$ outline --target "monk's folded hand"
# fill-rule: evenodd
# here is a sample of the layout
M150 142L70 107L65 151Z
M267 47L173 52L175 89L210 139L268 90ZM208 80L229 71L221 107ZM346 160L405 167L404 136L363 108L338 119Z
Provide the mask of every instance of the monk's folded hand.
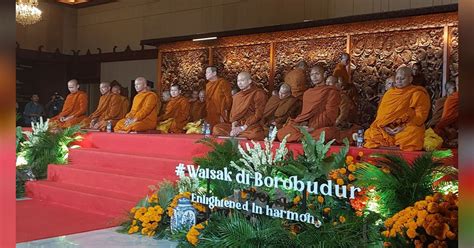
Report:
M402 130L403 132L404 126L399 126L395 127L393 130L392 128L393 135L400 133Z
M384 126L384 131L390 135L394 136L392 135L394 135L393 129L387 126L385 128Z

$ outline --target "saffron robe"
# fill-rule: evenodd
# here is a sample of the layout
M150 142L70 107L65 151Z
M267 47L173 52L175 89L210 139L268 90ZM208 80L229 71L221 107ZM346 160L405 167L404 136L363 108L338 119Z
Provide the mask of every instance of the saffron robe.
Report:
M166 110L163 116L160 117L160 120L163 120L163 122L171 122L168 132L173 133L186 133L183 129L186 124L187 124L189 116L190 108L190 104L187 98L183 96L179 96L173 98L167 103Z
M95 111L88 117L84 119L81 123L82 128L89 128L92 120L96 119L96 121L100 121L99 120L103 115L109 107L109 104L112 93L110 93L100 96L98 105Z
M158 99L157 95L153 92L148 91L146 92L141 92L136 95L133 101L131 110L125 117L119 121L114 128L114 132L125 132L155 130L157 122L157 103ZM125 124L126 119L136 119L135 122L127 126Z
M265 106L267 99L265 91L252 84L251 88L245 91L241 91L234 95L232 107L230 115L230 122L232 123L237 122L236 126L248 125L247 129L239 134L238 137L243 137L252 140L264 140L265 135L261 121L262 121ZM213 127L213 135L220 136L229 136L232 128L231 123L221 123Z
M219 78L214 81L209 81L206 85L206 111L207 113L206 120L212 127L221 122L221 117L225 123L229 121L229 113L232 105L231 84L224 79Z
M341 100L340 91L335 86L323 85L308 89L303 96L302 111L295 119L291 119L278 131L277 136L281 142L287 134L291 135L287 139L288 142L295 142L300 140L303 135L298 127L305 125L313 129L310 133L313 138L319 139L321 132L324 131L326 139L327 140L335 138L335 135L332 131L339 113L339 107Z
M346 84L351 83L350 80L350 76L347 69L346 70L346 66L340 63L338 63L335 68L333 72L333 76L334 76L337 78L341 77L343 82Z
M198 100L195 101L191 103L190 112L190 120L191 122L195 122L201 119L205 118L206 114L206 102L202 102Z
M301 99L303 95L307 88L306 82L307 82L305 73L303 69L299 68L295 68L289 72L285 75L284 82L288 84L290 87L292 92L292 96Z
M61 128L66 128L78 124L86 118L86 114L88 105L88 98L86 93L82 91L77 91L76 93L72 93L68 94L64 103L62 111L57 115L51 118L50 122L55 124ZM60 119L62 117L68 117L69 115L74 117L65 122L61 122Z
M112 128L114 128L118 121L125 117L128 111L129 103L128 98L119 94L111 93L111 94L108 107L102 116L100 117L99 122L99 130L104 131L106 130L107 125L107 121L111 121L112 123Z
M279 96L273 96L269 98L269 99L265 107L263 116L264 128L268 128L274 121L278 130L287 122L288 118L295 118L301 111L302 104L300 100L296 97L290 96L284 99L280 99Z
M377 148L381 146L391 147L394 146L399 146L402 151L414 151L421 150L423 146L425 129L424 124L428 116L430 109L430 98L425 88L421 86L410 85L401 89L393 88L387 91L384 95L378 109L376 118L364 135L366 142L364 145L367 148ZM383 128L388 127L394 128L401 125L405 127L402 131L393 136L389 135Z
M448 135L448 134L445 129L449 127L453 127L457 130L457 121L459 113L459 92L455 92L449 96L448 95L444 104L442 115L440 120L436 125L434 129L434 131L445 139L452 139L456 137L449 137L454 135Z
M443 97L436 100L434 105L433 108L431 119L427 122L426 126L427 128L436 126L437 124L440 120L441 119L444 107L444 103L445 103L447 97Z

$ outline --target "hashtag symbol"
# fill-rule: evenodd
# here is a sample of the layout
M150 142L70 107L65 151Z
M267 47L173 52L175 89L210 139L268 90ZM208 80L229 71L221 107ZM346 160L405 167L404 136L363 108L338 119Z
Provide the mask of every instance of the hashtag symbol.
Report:
M175 171L177 176L180 177L184 176L185 174L185 167L183 163L181 163L177 166Z

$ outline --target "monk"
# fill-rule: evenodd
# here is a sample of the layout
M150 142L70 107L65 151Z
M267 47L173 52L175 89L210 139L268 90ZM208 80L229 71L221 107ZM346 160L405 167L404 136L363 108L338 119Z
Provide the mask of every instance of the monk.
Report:
M267 98L265 91L255 86L251 79L251 75L247 72L242 72L238 74L237 80L237 84L241 91L234 96L230 116L231 124L227 123L222 123L213 127L213 135L220 136L243 137L252 140L264 140L265 134L261 123Z
M157 100L158 102L157 95L153 92L149 91L147 85L147 80L143 77L139 77L134 81L135 89L138 93L133 100L132 107L129 113L124 118L119 121L114 128L114 132L124 132L126 133L153 130L156 128L157 120Z
M268 129L269 126L275 126L279 129L287 122L288 118L295 118L301 111L301 101L293 96L289 84L283 83L280 87L279 91L277 96L271 96L266 105L264 111L263 116L264 128Z
M365 132L366 143L363 145L367 148L390 147L398 147L404 151L416 151L421 150L423 146L425 129L424 124L428 116L430 108L430 98L425 88L421 86L415 86L411 84L413 80L412 72L410 68L406 66L402 66L396 70L396 80L393 88L387 91L384 95L378 108L376 118L369 128Z
M186 97L181 95L181 91L178 85L172 85L170 89L171 99L168 103L164 115L159 117L160 122L157 129L165 133L184 133L183 127L187 124L189 116L191 105ZM161 128L161 126L165 125L170 128Z
M160 108L158 110L158 116L160 116L164 115L165 111L166 111L166 107L171 98L170 93L170 91L166 90L162 92L160 104L158 104Z
M61 112L57 115L51 118L50 122L60 128L66 128L79 123L85 119L88 105L88 101L87 94L84 92L79 90L80 86L77 80L73 79L67 83L70 94L66 98Z
M344 53L341 54L341 59L340 63L337 64L334 70L332 75L336 77L337 78L341 77L343 81L344 85L345 84L351 83L350 76L350 56L349 54L344 52Z
M432 113L433 113L429 121L427 122L426 127L430 128L428 127L434 128L440 120L441 119L444 107L444 104L446 100L447 96L445 96L436 100L432 109ZM449 82L446 84L446 88L447 94L448 96L453 94L456 90L455 88L455 84Z
M97 129L98 129L98 123L101 118L110 106L110 99L112 94L110 94L111 87L109 82L101 82L99 86L99 89L101 94L98 105L96 109L90 116L86 118L81 122L82 128Z
M300 61L295 67L294 69L289 72L285 75L284 82L290 85L292 91L292 95L297 98L302 99L303 94L306 90L307 88L306 84L307 84L306 76L305 72L307 65L305 61Z
M224 79L217 77L217 67L210 67L206 68L206 78L208 81L205 92L206 98L206 111L207 113L206 120L211 126L211 128L217 124L221 123L225 123L229 122L229 112L231 108L232 102L231 88L231 84Z
M109 106L94 127L96 129L102 131L106 131L108 121L110 121L112 125L112 129L114 128L118 121L124 118L128 112L129 105L129 101L127 97L121 95L121 85L114 85L111 90L109 104Z
M295 142L301 140L302 136L299 127L306 129L315 139L319 139L321 132L325 131L326 141L335 138L335 134L329 129L334 127L338 116L341 99L340 93L336 86L331 86L325 85L324 70L321 66L317 65L312 68L310 73L311 83L313 87L309 89L304 93L301 113L295 119L289 119L287 123L278 131L277 136L281 142L287 134L291 135L287 139L288 142Z
M451 146L457 146L457 123L459 112L459 96L458 91L456 91L449 96L448 95L444 104L442 115L440 121L436 125L434 129L435 132L442 137L446 145ZM456 88L458 88L458 77L456 77Z
M335 133L336 142L342 144L344 139L352 140L352 134L356 132L363 127L356 124L358 115L357 116L358 110L357 106L358 92L356 87L354 84L346 83L340 77L336 86L340 91L341 97L341 101L339 107L339 114L336 120L335 128L331 130Z
M328 77L327 77L326 81L326 85L333 86L335 86L338 82L338 78L334 76L330 76Z
M190 120L191 122L195 122L204 118L206 114L205 92L205 91L202 90L198 92L198 96L197 100L192 102L191 104L190 111Z

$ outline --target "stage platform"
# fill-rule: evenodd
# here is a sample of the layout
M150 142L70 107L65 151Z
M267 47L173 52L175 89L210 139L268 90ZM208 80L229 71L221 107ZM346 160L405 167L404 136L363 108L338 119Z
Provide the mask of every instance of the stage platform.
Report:
M156 185L159 181L176 179L175 168L178 163L191 164L194 158L205 155L210 149L206 146L196 142L204 137L200 135L146 134L126 134L95 132L89 132L84 135L84 140L80 142L81 148L69 150L69 165L49 165L47 180L28 182L26 186L27 196L40 201L63 206L106 217L111 221L119 223L122 218L126 218L128 211L143 197L149 192L149 185ZM403 152L395 150L370 149L351 147L349 151L350 155L356 156L362 151L365 156L375 153L386 153L399 154L409 160L413 160L423 152ZM288 148L299 155L303 151L301 143L288 144ZM446 162L457 166L457 151L454 151L455 157ZM340 147L336 146L331 148L331 152L339 151ZM24 218L28 218L28 214L36 213L21 213ZM248 141L239 140L244 143Z

